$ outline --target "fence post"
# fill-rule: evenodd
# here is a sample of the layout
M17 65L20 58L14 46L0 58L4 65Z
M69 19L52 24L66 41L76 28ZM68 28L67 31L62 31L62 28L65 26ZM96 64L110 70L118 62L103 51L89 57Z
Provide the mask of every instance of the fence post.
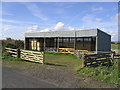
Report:
M86 66L84 64L84 51L82 54L82 67Z
M17 52L17 58L20 58L20 49L18 47Z
M80 52L79 50L78 52L78 59L80 60L81 59Z
M113 51L112 54L112 62L114 59L115 51Z
M45 50L43 53L43 63L41 64L45 64Z
M57 43L57 54L59 51L59 38L58 36Z

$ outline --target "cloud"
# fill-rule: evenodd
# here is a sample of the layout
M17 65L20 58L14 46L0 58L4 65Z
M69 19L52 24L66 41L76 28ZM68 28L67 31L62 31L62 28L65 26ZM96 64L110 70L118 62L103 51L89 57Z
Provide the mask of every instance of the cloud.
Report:
M82 25L84 25L88 27L86 28L85 26L85 29L92 29L97 27L98 28L102 30L111 35L112 41L117 41L118 40L118 36L117 29L118 31L118 26L116 22L112 22L111 20L105 21L104 22L101 18L97 18L95 15L89 14L90 15L86 15L82 17L82 22L83 20ZM83 29L82 26L81 28ZM114 20L116 20L115 18Z
M71 31L76 29L74 28L70 26L69 25L68 30L70 30Z
M54 30L58 30L62 29L65 25L64 23L60 22L59 22L55 25Z
M43 32L56 31L63 30L64 31L65 30L66 31L79 30L96 28L97 27L95 26L99 26L97 28L98 28L107 33L111 35L112 42L113 41L117 41L118 39L118 32L116 31L117 29L113 27L112 28L110 24L109 26L109 30L105 28L101 28L100 29L99 24L96 25L97 22L97 21L92 24L93 26L92 25L91 28L89 27L91 26L87 26L88 25L93 22L93 19L90 19L89 17L86 19L91 20L86 22L90 22L85 24L84 22L84 25L79 28L77 28L70 26L66 26L63 22L59 22L54 26L56 27L47 28L40 30L38 25L33 25L35 26L28 27L26 32L37 32L35 31ZM105 24L104 22L103 24ZM101 26L103 27L103 25Z
M40 32L49 32L51 30L49 28L45 28L47 29L40 30Z
M92 8L92 11L102 11L103 9L103 7L98 7L100 8Z
M83 29L87 28L88 27L84 25L80 28Z
M26 27L24 26L21 27L21 26L12 25L8 24L3 24L1 29L2 33L2 35L1 39L6 39L6 37L10 37L14 39L24 39L24 35L23 37L21 37L21 33L23 33ZM0 33L1 33L1 32L0 31Z
M9 23L13 23L17 24L15 23L20 24L37 24L34 22L25 22L14 20L6 19L0 18L0 21Z
M11 28L7 27L6 27L2 30L7 31Z
M117 14L111 17L111 20L115 22L118 22L118 17L120 17L120 13L117 13Z
M108 31L104 28L103 27L102 31L106 32Z
M58 22L53 29L50 30L53 31L58 31L59 30L66 31L79 30L75 28L74 27L70 26L67 25L62 22Z
M59 22L54 26L56 27L48 28L47 28L40 30L38 25L30 26L32 27L27 27L27 31L24 32L26 33L39 31L40 32L47 32L52 31L65 30L69 30L67 31L71 30L69 31L74 30L75 30L75 28L70 26L66 27L65 28L65 24L61 22Z
M102 29L101 30L111 35L111 40L114 41L118 41L118 31L116 30L112 31L114 30L108 30L104 28Z
M117 40L118 42L118 31L108 31L108 32L111 36L112 41L113 41Z
M102 19L100 18L96 18L97 23L98 22L102 22Z
M99 26L100 22L96 21L96 16L95 15L87 14L88 15L84 15L81 19L82 19L82 25L81 29L88 29L95 28ZM98 19L97 18L97 20L98 20Z
M52 31L48 28L41 30L40 29L38 25L33 25L35 26L27 27L27 30L23 33L21 34L24 35L24 33L35 32L47 32Z
M90 22L94 20L92 19L94 19L92 15L87 14L83 16L82 19L83 22Z
M75 30L75 28L70 26L65 25L63 22L58 22L55 26L51 31L59 31L57 30L70 31Z
M39 30L39 26L37 25L33 25L35 26L27 27L27 32L26 30L27 34L29 32L35 32Z
M19 21L6 19L0 18L1 21L3 22L14 23L19 23Z
M27 33L39 31L39 26L37 25L32 25L34 26L27 27L26 31L22 32L19 37L21 37L23 39L25 37L25 33Z
M34 16L39 18L44 21L48 20L48 18L44 15L39 7L35 4L28 4L24 3L24 4L27 8L32 14Z
M117 27L118 26L115 21L115 23L114 23L109 20L104 21L106 20L102 20L102 18L98 18L97 21L96 20L97 17L96 16L91 14L88 14L82 17L82 25L88 26L86 27L89 28L93 28L97 27L101 28L106 27L104 28L112 26L116 27L115 26ZM98 21L99 21L99 22L98 23ZM100 21L101 21L101 22L100 23Z

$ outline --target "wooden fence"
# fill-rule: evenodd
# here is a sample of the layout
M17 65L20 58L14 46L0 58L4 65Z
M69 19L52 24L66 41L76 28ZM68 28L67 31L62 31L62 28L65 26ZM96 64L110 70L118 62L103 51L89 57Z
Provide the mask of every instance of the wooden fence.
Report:
M50 52L61 53L67 53L74 54L74 50L75 52L74 48L60 48L59 47L58 52L57 52L57 48L47 48L46 46L45 51L46 52Z
M96 52L97 51L93 51L81 50L75 50L74 55L76 55L76 56L79 60L82 59L82 55L84 54L88 55L89 54L95 54Z
M40 63L44 64L45 59L45 55L44 52L31 51L27 50L18 49L6 48L5 48L7 52L12 53L10 54L14 57L20 58L26 60Z
M110 51L114 54L112 54L113 58L118 59L120 59L120 50L114 50Z
M57 52L57 49L55 48L50 48L46 47L45 50L45 52Z
M74 48L59 48L59 53L67 53L74 54Z
M106 65L111 65L112 60L111 53L105 53L91 54L84 54L83 52L82 57L82 67L91 66L96 66L97 64L97 66L101 64L103 65L108 64Z
M12 54L11 55L11 56L15 57L19 56L17 54L17 49L7 48L5 48L6 51Z

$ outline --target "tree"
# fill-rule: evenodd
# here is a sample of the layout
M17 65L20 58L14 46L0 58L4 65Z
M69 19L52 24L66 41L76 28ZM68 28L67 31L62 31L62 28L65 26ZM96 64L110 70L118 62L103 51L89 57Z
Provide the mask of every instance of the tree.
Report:
M14 39L11 38L10 37L6 38L6 40L10 41Z
M24 47L24 42L20 40L15 40L15 44L17 48L19 48L23 49Z

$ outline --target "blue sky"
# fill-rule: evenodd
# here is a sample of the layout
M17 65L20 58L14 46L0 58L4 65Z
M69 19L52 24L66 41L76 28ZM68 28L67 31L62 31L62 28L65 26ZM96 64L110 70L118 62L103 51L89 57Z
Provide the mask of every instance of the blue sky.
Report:
M3 2L2 5L2 18L0 18L2 21L2 29L3 39L7 37L11 37L15 39L24 39L24 33L27 32L31 32L42 31L40 32L46 31L65 30L76 30L87 29L98 28L112 35L112 41L117 41L118 35L118 11L118 3L116 2L97 2L99 3L91 2L30 2L32 3L28 2Z

